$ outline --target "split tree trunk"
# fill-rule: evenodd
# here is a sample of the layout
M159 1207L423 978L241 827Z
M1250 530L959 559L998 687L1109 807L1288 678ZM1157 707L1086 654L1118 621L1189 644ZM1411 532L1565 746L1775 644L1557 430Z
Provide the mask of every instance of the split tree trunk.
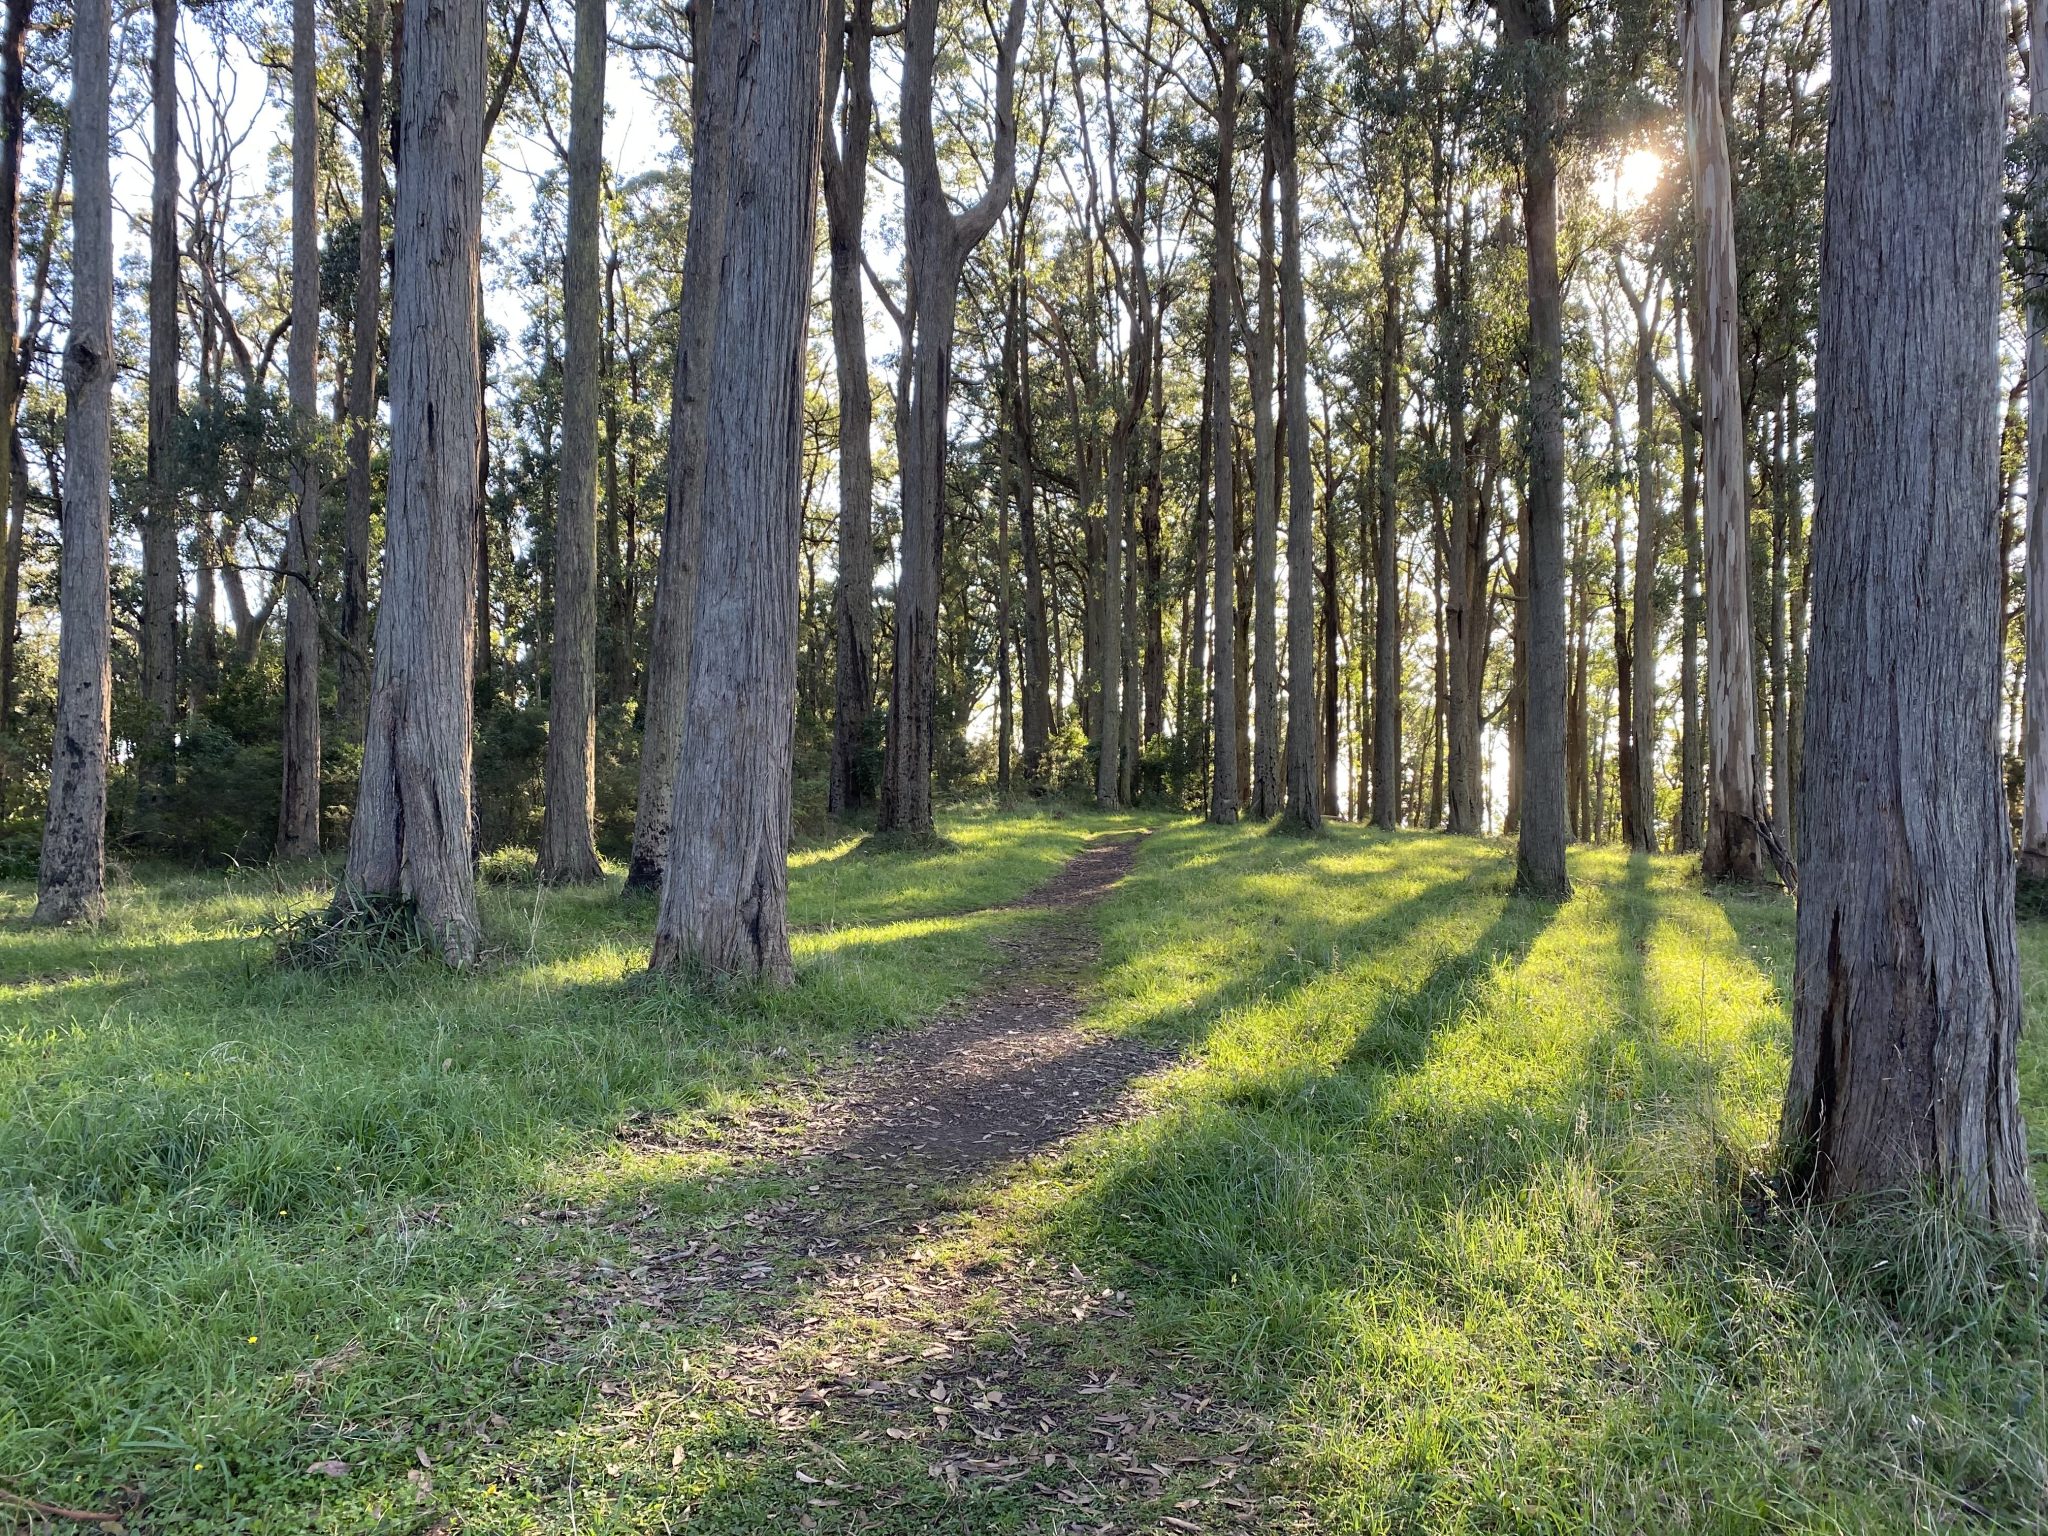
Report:
M369 572L372 512L371 460L377 408L382 309L384 175L383 171L385 35L389 23L385 0L368 0L361 66L361 114L359 136L361 197L358 236L358 258L349 389L350 436L339 597L336 724L346 740L361 741L369 680Z
M1998 504L2001 160L2006 90L2003 8L1989 0L1929 8L1906 18L1871 0L1835 0L1817 361L1816 516L1812 549L1814 618L1808 690L1794 1053L1780 1136L1796 1187L1820 1202L1930 1188L1948 1203L2026 1236L2039 1227L2015 1072L2021 1013L2010 846L1995 746L2000 674Z
M318 405L319 279L317 66L314 0L293 0L292 89L292 274L287 373L295 446L292 474L293 509L287 529L284 559L286 618L281 792L276 852L280 860L317 856L320 846L320 763L318 547L321 508L317 441L321 428Z
M403 26L400 68L400 164L394 208L395 250L390 352L391 454L383 577L361 781L343 885L343 897L408 901L445 962L460 967L476 961L480 939L474 891L471 771L473 586L481 385L478 322L485 49L481 7L414 7Z
M76 0L71 29L70 147L73 164L71 326L64 359L66 407L60 584L60 632L52 768L38 876L37 923L97 922L105 915L104 860L109 741L110 651L109 562L112 388L114 379L112 203L109 152L111 9L109 0Z
M720 99L734 131L722 149L732 164L722 180L732 207L722 220L723 243L734 258L717 265L717 330L748 342L713 354L707 380L707 432L697 588L679 767L675 778L668 876L663 885L651 963L654 969L787 982L792 974L786 906L799 612L795 580L803 513L800 487L805 345L819 168L824 0L725 0L711 11L699 88Z
M564 352L560 482L555 516L554 625L551 643L544 810L537 873L549 883L590 883L604 878L594 834L597 589L596 555L598 414L602 336L599 207L601 188L608 0L577 0L570 106L567 230L563 276Z
M1764 877L1761 829L1764 811L1758 747L1748 582L1749 568L1743 412L1737 352L1739 322L1732 182L1720 92L1724 0L1687 0L1681 24L1688 152L1694 189L1702 317L1698 371L1701 383L1710 791L1702 865L1709 880L1759 881Z
M693 83L693 161L691 175L691 219L684 256L667 450L666 504L650 633L635 825L625 892L654 893L661 889L666 868L691 643L707 436L707 381L715 359L720 313L717 291L731 209L727 181L732 169L729 142L733 132L729 94L696 91ZM693 10L693 34L699 47L706 47L707 16Z

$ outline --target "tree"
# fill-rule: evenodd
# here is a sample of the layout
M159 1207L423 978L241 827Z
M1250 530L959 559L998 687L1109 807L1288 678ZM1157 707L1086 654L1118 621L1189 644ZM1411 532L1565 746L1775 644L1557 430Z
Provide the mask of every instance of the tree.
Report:
M478 266L481 252L484 38L482 6L410 8L399 52L400 127L390 349L391 460L383 580L362 771L340 901L408 903L441 956L452 966L473 964L480 942L474 887L470 759L474 546L479 444Z
M1709 800L1702 868L1709 879L1751 881L1763 878L1763 791L1757 744L1750 607L1744 422L1737 350L1739 324L1733 198L1720 85L1724 19L1722 0L1686 0L1681 26L1687 148L1694 190L1701 315L1698 361L1702 426L1704 572L1707 603Z
M2023 284L2027 331L2027 515L2025 569L2025 658L2022 754L2024 774L2024 795L2019 844L2019 872L2030 881L2048 880L2048 328L2040 311L2048 296L2036 272L2033 283ZM2028 24L2029 109L2035 134L2048 133L2048 0L2031 0ZM2048 168L2037 161L2030 168L2028 195L2032 240L2038 261L2044 231L2048 231ZM2037 141L2033 154L2040 156L2042 145Z
M1811 556L1814 618L1807 694L1793 1058L1780 1135L1795 1189L1822 1202L1928 1187L1959 1208L2026 1235L2039 1224L2015 1072L2021 1009L2009 836L1995 751L2001 664L1998 517L2001 155L2006 94L2004 10L1991 0L1929 8L1904 19L1870 0L1835 0L1817 363L1816 509Z
M1238 304L1235 197L1235 142L1241 80L1242 43L1241 20L1216 15L1200 0L1194 2L1209 43L1217 83L1213 109L1216 142L1211 187L1211 267L1207 323L1208 363L1207 419L1213 474L1214 681L1212 718L1213 754L1208 820L1219 825L1235 825L1240 811L1238 737L1240 703L1236 683L1236 568L1237 531L1231 326Z
M900 143L904 174L906 280L898 425L902 513L889 716L878 830L920 839L933 834L931 793L941 546L945 519L948 406L952 391L952 357L959 287L965 263L1010 201L1015 169L1015 73L1025 14L1024 0L1012 0L997 46L994 140L986 184L979 198L962 213L952 211L941 176L933 115L933 81L937 55L938 0L906 0L904 65L900 89Z
M681 755L675 786L668 878L664 882L651 962L655 969L786 982L791 976L786 897L797 648L796 563L803 508L799 491L805 340L819 171L823 0L731 0L714 8L700 89L727 98L727 120L747 127L721 148L730 156L727 255L718 276L719 331L749 341L716 353L709 371L709 415L700 556Z
M873 0L836 1L825 45L827 101L840 106L841 123L824 134L823 172L830 255L830 301L838 399L839 496L838 571L833 610L835 682L832 747L827 794L829 812L842 815L862 804L870 792L859 769L874 695L872 404L862 300L862 241L869 153L875 108L872 85Z
M51 924L98 921L105 915L104 861L110 722L110 653L109 560L112 392L114 377L112 202L109 147L111 0L78 0L72 17L70 139L73 178L71 327L64 358L66 404L57 700L49 795L39 868L36 922Z
M691 216L683 266L668 434L666 504L651 625L634 836L625 888L627 894L659 892L665 875L692 636L707 424L707 382L714 359L720 312L717 287L731 205L725 180L732 171L730 93L697 90L699 76L693 74L693 159L691 169ZM706 12L695 10L691 24L697 48L708 48Z
M294 0L292 59L292 267L288 383L296 447L293 469L293 506L285 543L286 617L284 676L283 779L280 798L277 855L286 859L318 855L320 844L320 762L318 556L321 488L319 483L317 374L320 313L320 248L318 218L318 123L316 31L313 0Z
M1509 46L1515 50L1523 87L1521 128L1524 218L1528 249L1530 476L1525 507L1526 606L1517 887L1530 895L1555 900L1567 895L1564 717L1565 687L1562 304L1557 248L1557 144L1561 63L1566 34L1566 18L1547 0L1495 0Z
M389 23L386 0L367 0L360 68L359 172L361 189L357 272L349 382L349 438L338 625L337 725L346 739L361 740L369 679L369 568L372 509L371 454L377 411L382 312L385 103L385 38Z
M1275 155L1281 222L1281 285L1286 373L1285 434L1288 470L1288 719L1286 743L1286 820L1301 831L1322 830L1321 758L1315 704L1315 620L1314 501L1307 394L1307 342L1299 184L1297 109L1299 32L1305 0L1283 0L1273 17L1274 45L1279 58L1277 99L1269 105L1278 117Z
M1254 510L1253 516L1254 670L1254 745L1249 815L1262 822L1280 814L1285 799L1281 762L1281 670L1277 621L1278 493L1275 403L1275 372L1280 330L1274 256L1277 242L1273 168L1279 124L1277 67L1280 50L1269 48L1264 92L1268 101L1259 190L1259 239L1257 259L1258 320L1248 348L1248 377L1253 416Z
M603 877L594 838L597 581L596 546L599 355L602 350L599 233L608 0L577 0L568 152L568 223L563 278L565 340L561 440L561 473L555 523L554 624L551 652L545 803L537 872L542 880L561 883L597 881Z
M174 778L173 740L176 712L176 613L179 594L177 464L173 440L177 425L179 382L178 296L179 272L177 217L178 178L177 0L153 0L151 87L153 115L148 313L147 452L149 505L142 522L143 590L140 659L149 730L140 764L153 790L162 791Z

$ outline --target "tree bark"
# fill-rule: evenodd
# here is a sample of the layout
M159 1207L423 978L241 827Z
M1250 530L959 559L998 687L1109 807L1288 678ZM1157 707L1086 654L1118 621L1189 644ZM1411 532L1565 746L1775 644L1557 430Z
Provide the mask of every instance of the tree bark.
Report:
M1685 369L1686 338L1697 318L1695 307L1688 306L1686 321L1677 328L1677 345L1681 395L1679 400L1681 479L1680 497L1684 544L1681 598L1682 649L1681 674L1680 800L1673 843L1677 852L1695 852L1702 847L1705 812L1699 688L1699 647L1703 618L1700 579L1702 558L1699 519L1698 437L1690 382Z
M731 173L732 104L726 92L694 92L691 217L684 257L668 438L666 505L649 644L636 815L626 893L660 891L666 868L692 636L707 434L707 380L714 364L720 314L717 290L731 211L727 180ZM699 47L708 48L705 13L693 10L693 30Z
M359 138L361 197L358 236L358 258L350 374L350 427L338 626L336 725L345 740L361 741L369 680L369 572L372 514L371 458L377 411L382 312L384 175L383 171L385 36L389 24L386 0L368 0L361 66L361 112Z
M1470 351L1470 232L1469 211L1453 253L1449 229L1440 235L1438 322L1443 344L1440 366L1444 391L1452 501L1449 540L1445 625L1449 662L1446 734L1447 776L1447 830L1456 835L1477 835L1483 828L1481 708L1485 650L1485 519L1473 493L1467 455L1468 362Z
M98 922L106 912L104 865L109 738L110 664L109 550L112 388L114 377L112 197L109 152L111 13L110 0L77 0L72 17L69 133L73 166L71 324L64 360L66 406L57 692L50 786L38 874L37 923Z
M874 24L872 0L837 0L825 44L827 103L843 93L842 123L824 134L823 177L830 255L830 301L838 399L838 575L833 604L835 682L833 735L828 784L828 812L841 816L866 804L873 790L859 775L874 694L873 653L872 405L863 310L861 259L867 173L874 112L871 65Z
M1254 647L1254 712L1251 817L1262 822L1279 814L1285 802L1281 764L1281 697L1276 578L1279 504L1274 407L1276 354L1278 350L1278 300L1275 281L1276 211L1273 186L1279 114L1268 110L1259 199L1258 320L1249 351L1248 369L1253 417L1254 512L1253 535ZM1277 98L1278 81L1269 79L1267 90ZM1290 397L1290 415L1296 402Z
M1635 441L1637 509L1630 625L1630 770L1624 785L1624 830L1632 848L1650 853L1658 850L1655 773L1657 739L1655 668L1658 626L1655 599L1656 560L1660 537L1660 487L1657 462L1655 352L1658 307L1653 291L1629 295L1638 323L1634 374L1636 423Z
M17 295L20 260L20 180L26 123L25 44L33 13L33 0L6 0L4 24L0 24L0 451L0 504L7 516L4 550L0 550L0 735L12 737L17 696L17 652L26 498L17 421L26 374ZM64 173L60 153L59 185ZM46 244L56 221L45 232ZM8 808L0 799L0 814Z
M1208 413L1213 468L1214 698L1212 713L1212 766L1208 819L1219 825L1234 825L1239 818L1238 695L1236 676L1236 517L1231 318L1236 310L1236 222L1234 198L1234 151L1240 79L1241 39L1234 29L1226 35L1211 27L1211 43L1216 54L1218 88L1216 100L1217 168L1212 190L1213 265L1208 297L1208 338L1210 358Z
M2022 746L2024 796L2019 844L2019 873L2031 881L2048 880L2048 327L2039 308L2048 296L2039 270L2021 287L2027 330L2027 501L2025 591L2025 659ZM2031 0L2028 19L2029 115L2037 126L2048 116L2048 0ZM2037 210L2029 231L2038 267L2047 218L2039 211L2048 195L2042 167L2035 165L2029 194Z
M1814 617L1808 690L1793 1061L1780 1135L1794 1188L1822 1202L1930 1188L1947 1203L2029 1237L2039 1229L2015 1067L2021 1015L2010 846L1995 749L2000 671L1998 517L2001 160L2006 92L2004 8L1985 0L1899 15L1868 0L1836 0L1832 14L1830 117L1817 353L1816 516L1812 544Z
M287 531L284 558L286 620L282 757L283 768L276 852L280 860L316 856L320 848L320 764L318 550L321 494L317 444L321 429L317 396L320 256L318 216L318 124L316 32L314 0L293 0L292 264L290 329L287 369L295 445L292 475L293 509Z
M406 17L400 52L400 164L394 208L395 250L390 351L391 459L383 578L360 788L341 897L407 901L443 959L458 968L476 961L480 938L474 890L471 770L473 585L481 385L478 322L485 58L482 7L418 7Z
M1288 719L1285 758L1286 790L1285 815L1289 825L1308 833L1323 830L1321 760L1316 703L1314 492L1307 390L1307 349L1296 121L1297 52L1302 2L1285 0L1276 14L1279 92L1268 108L1277 118L1275 155L1281 220L1281 295L1285 341L1287 411L1285 425L1288 478Z
M567 229L563 277L564 357L560 479L554 531L554 625L550 651L549 712L543 820L536 872L549 883L587 883L603 879L594 833L597 592L596 538L599 365L602 348L600 228L608 0L577 0L570 108Z
M1758 748L1749 596L1744 423L1737 354L1739 320L1732 183L1720 92L1724 0L1687 0L1682 25L1688 155L1694 189L1702 314L1698 369L1701 387L1710 780L1703 871L1712 880L1758 881L1764 877L1761 831L1764 808Z
M1379 356L1379 398L1377 476L1377 524L1375 538L1375 630L1374 634L1372 822L1377 828L1392 829L1399 822L1402 685L1400 644L1398 470L1401 411L1402 327L1399 280L1394 270L1408 214L1408 201L1404 192L1400 216L1382 255L1383 302Z
M732 207L722 220L729 259L717 266L718 333L748 340L712 355L707 382L707 421L700 555L679 767L675 779L668 877L663 885L651 963L656 970L788 982L792 973L786 905L798 628L796 569L803 514L800 486L805 344L819 167L824 0L729 0L712 9L701 89L722 100L733 131L721 147L732 163L722 180Z
M179 384L178 292L178 237L177 0L153 0L151 87L153 115L148 322L147 440L148 508L142 520L142 600L140 660L148 726L138 763L147 791L159 796L175 779L177 608L180 592L178 540L177 464L173 438L176 430Z
M928 839L934 832L932 797L940 559L945 519L948 410L958 291L965 262L1011 199L1015 168L1014 84L1025 13L1024 0L1013 0L997 46L995 136L987 184L977 202L956 215L948 204L937 152L932 95L937 52L938 0L908 0L905 12L905 53L900 92L907 281L905 341L898 421L902 513L889 716L878 828L883 833Z
M1508 38L1521 52L1524 89L1523 158L1530 334L1530 478L1527 509L1526 616L1527 660L1524 677L1516 887L1543 900L1567 896L1564 748L1565 644L1563 590L1564 544L1561 285L1557 252L1557 96L1566 24L1546 0L1497 0Z

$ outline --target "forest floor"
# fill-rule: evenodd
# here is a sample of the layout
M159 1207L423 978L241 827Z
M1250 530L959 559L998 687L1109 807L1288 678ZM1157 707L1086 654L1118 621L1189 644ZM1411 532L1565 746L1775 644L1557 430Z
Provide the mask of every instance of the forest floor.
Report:
M868 852L850 836L805 845L792 861L797 986L708 997L643 975L652 908L603 891L487 890L491 961L469 978L415 960L306 974L274 966L267 929L320 898L322 876L134 874L97 935L33 931L24 887L0 887L0 1528L91 1528L30 1513L31 1503L107 1513L131 1531L453 1532L2032 1531L2048 1520L2048 1379L2039 1270L1935 1213L1832 1228L1772 1207L1762 1181L1784 1069L1792 907L1780 896L1704 892L1681 860L1574 849L1575 896L1560 907L1514 898L1505 844L1338 828L1316 843L1171 819L963 810L943 851ZM2021 936L2030 1014L2048 1007L2048 925ZM2029 1112L2048 1127L2048 1055L2035 1037L2023 1061Z

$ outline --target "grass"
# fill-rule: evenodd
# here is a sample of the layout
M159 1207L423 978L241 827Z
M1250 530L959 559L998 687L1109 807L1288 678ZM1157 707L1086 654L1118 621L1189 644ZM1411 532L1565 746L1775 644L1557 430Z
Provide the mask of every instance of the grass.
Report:
M1782 898L1704 895L1678 861L1574 850L1575 898L1554 908L1512 897L1501 845L1341 828L1316 843L1172 822L1098 914L1104 945L1092 1016L1183 1050L1148 1086L1149 1114L991 1182L944 1250L962 1273L1074 1264L1129 1297L1130 1319L1072 1333L1070 1368L1156 1377L1163 1361L1261 1424L1267 1493L1303 1527L1334 1532L2035 1530L2048 1515L2048 1416L2040 1277L2019 1258L1929 1212L1831 1230L1755 1203L1744 1176L1766 1163L1785 1063L1792 909ZM0 1487L101 1508L146 1493L148 1530L418 1532L446 1514L468 1531L1038 1530L1048 1516L1020 1490L950 1491L918 1443L818 1424L784 1436L702 1384L722 1326L667 1332L644 1306L609 1304L639 1284L624 1225L546 1220L566 1200L686 1230L746 1231L805 1198L758 1168L677 1162L615 1140L619 1128L777 1097L864 1032L920 1019L977 984L1030 914L991 910L1044 878L1108 820L977 813L949 821L946 852L856 852L853 840L800 849L792 865L799 985L714 1004L641 977L651 912L601 892L485 891L493 963L472 979L417 965L338 979L269 966L262 922L321 889L256 875L140 878L117 893L113 924L92 937L29 930L25 890L0 887ZM2048 929L2030 923L2021 940L2030 1012L2048 1007ZM2048 1126L2048 1055L2030 1041L2022 1064L2029 1110ZM1006 1322L936 1296L924 1309L970 1335ZM892 1491L893 1504L821 1498L817 1478ZM803 1273L775 1270L796 1308L816 1300Z

